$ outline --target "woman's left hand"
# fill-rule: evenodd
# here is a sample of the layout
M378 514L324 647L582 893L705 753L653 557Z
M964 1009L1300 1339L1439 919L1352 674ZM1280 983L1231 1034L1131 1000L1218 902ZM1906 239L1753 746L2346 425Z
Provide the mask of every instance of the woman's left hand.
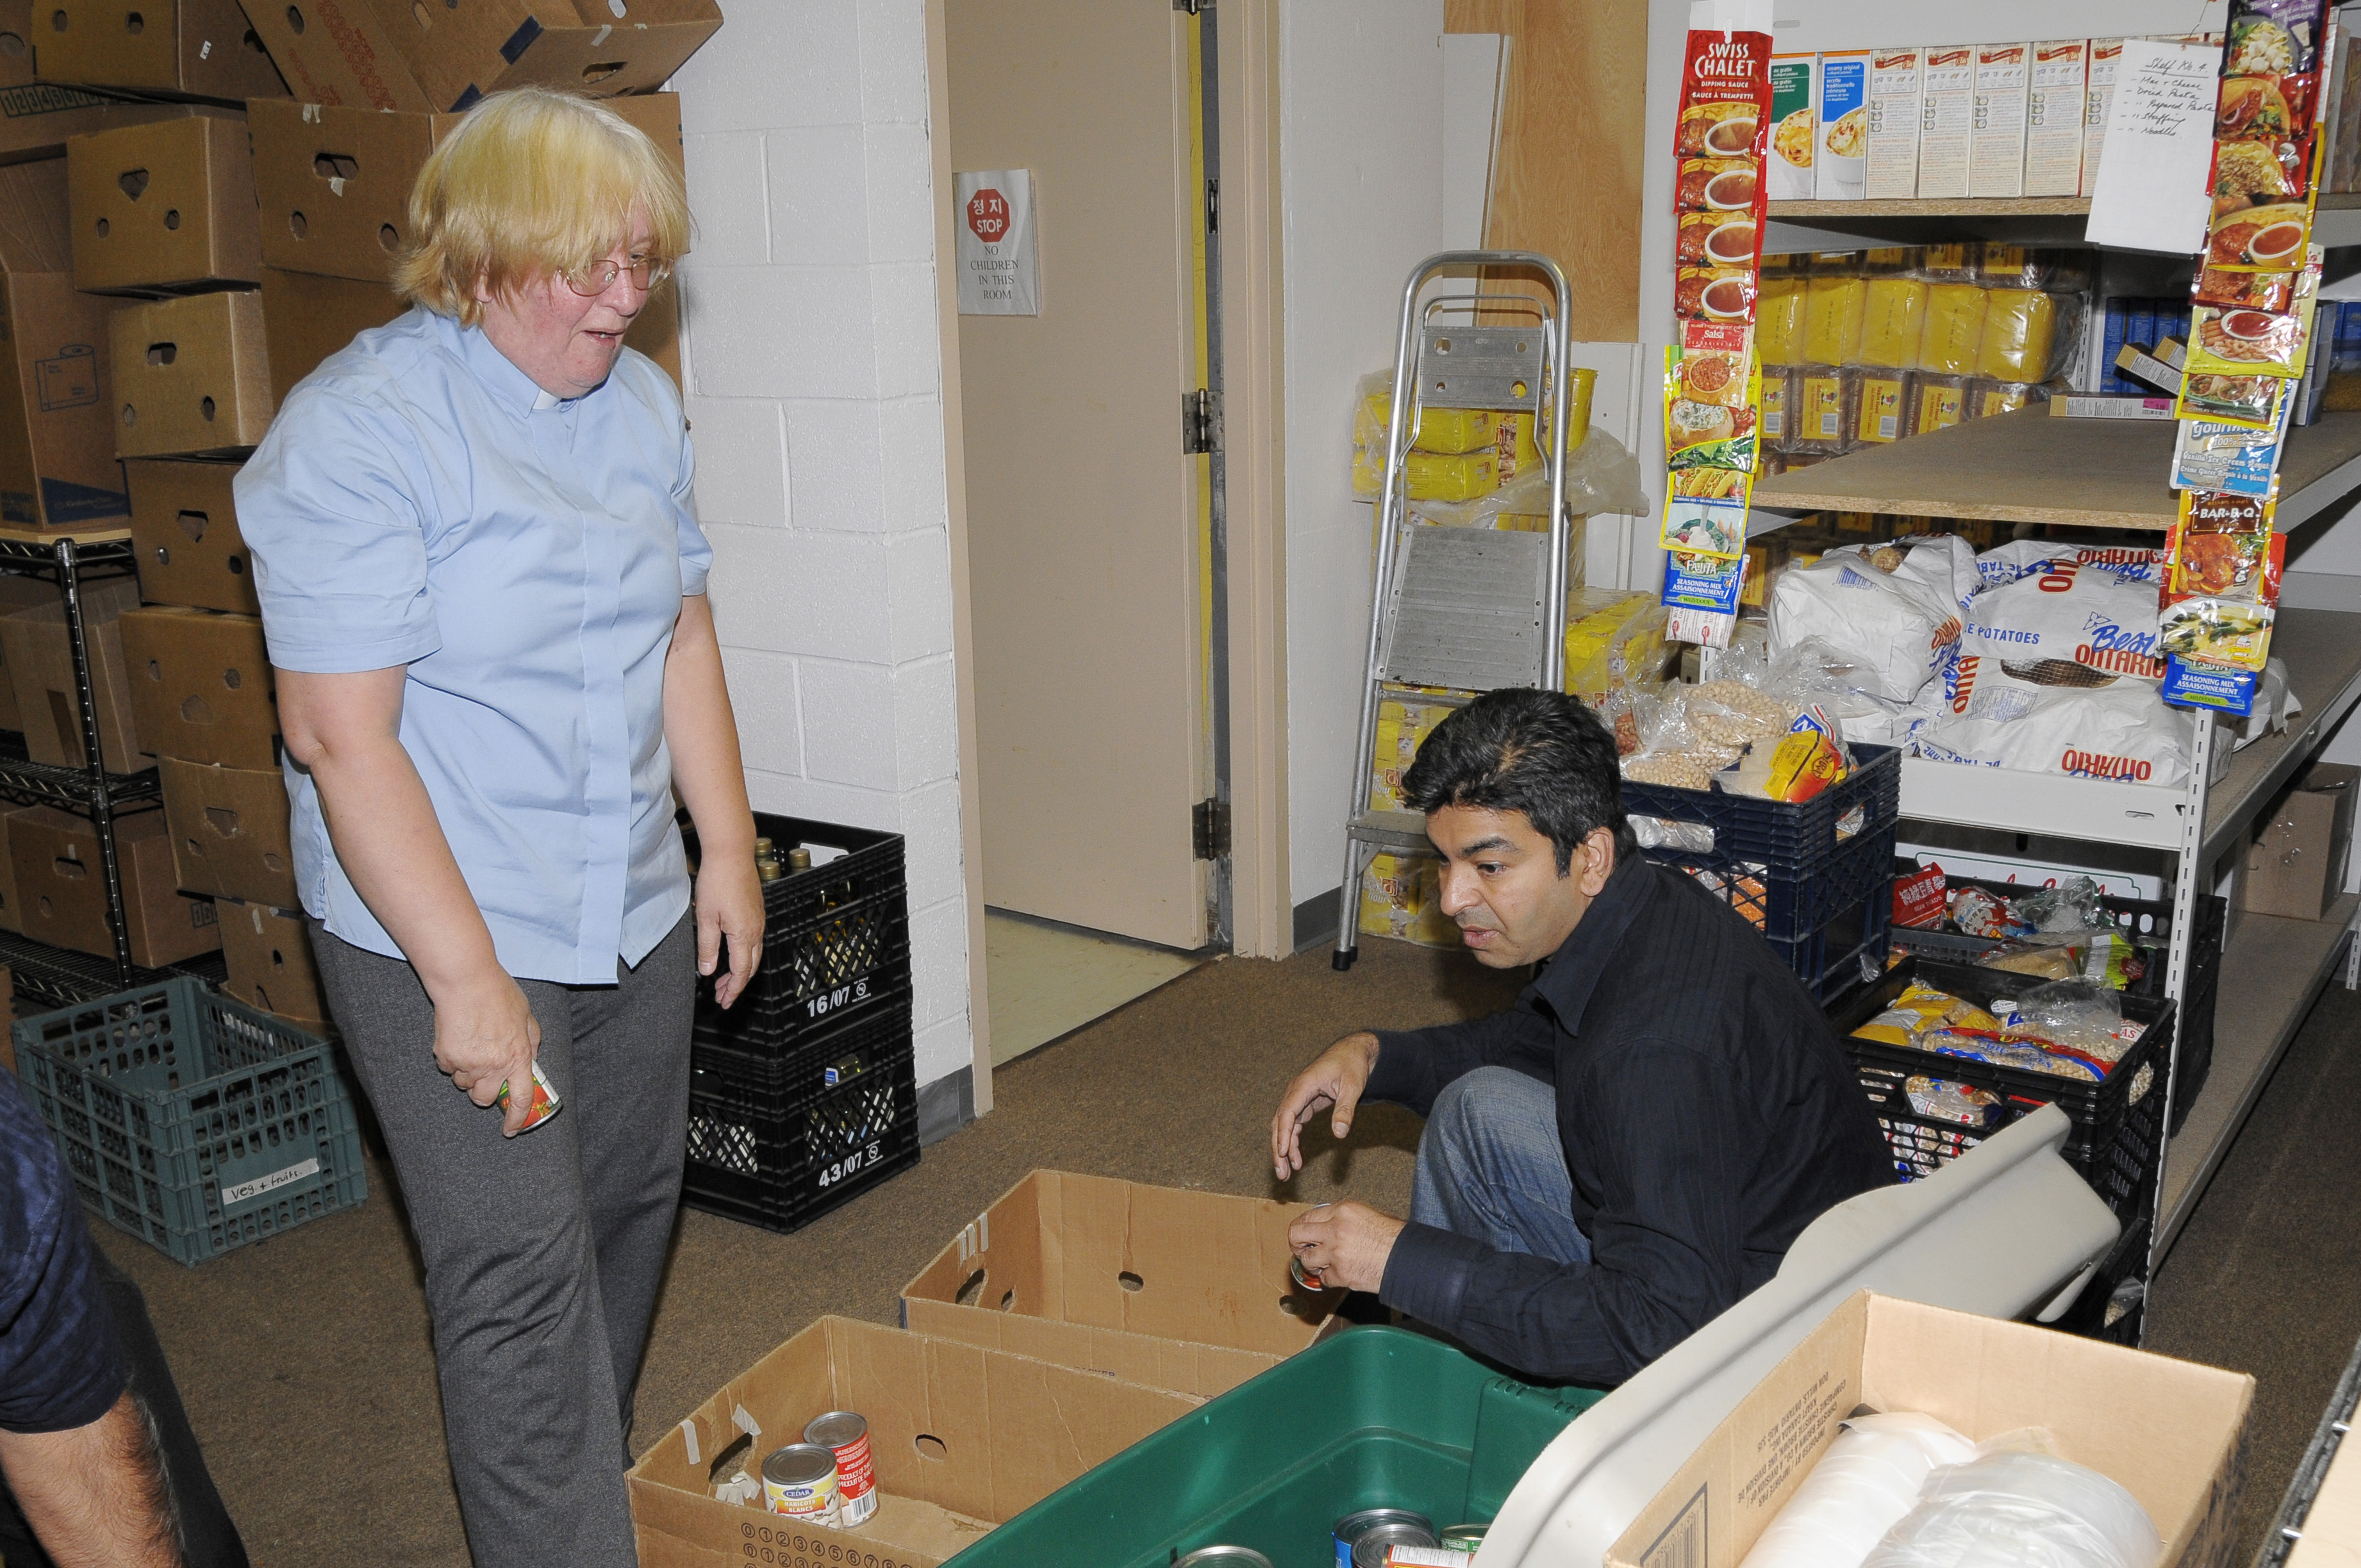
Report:
M765 918L761 885L751 852L706 859L695 879L693 901L697 927L697 969L700 975L716 975L723 938L728 938L729 970L716 980L716 1001L727 1009L750 985L761 955Z

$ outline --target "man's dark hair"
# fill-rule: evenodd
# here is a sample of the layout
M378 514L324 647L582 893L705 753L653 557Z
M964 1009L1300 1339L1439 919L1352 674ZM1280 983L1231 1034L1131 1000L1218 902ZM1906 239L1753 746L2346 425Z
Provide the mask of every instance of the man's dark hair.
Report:
M1617 744L1609 727L1576 696L1530 688L1503 688L1479 696L1444 719L1425 740L1401 780L1402 791L1416 810L1429 814L1450 805L1521 813L1554 845L1558 873L1567 874L1576 847L1600 827L1614 833L1619 861L1638 852L1621 803Z

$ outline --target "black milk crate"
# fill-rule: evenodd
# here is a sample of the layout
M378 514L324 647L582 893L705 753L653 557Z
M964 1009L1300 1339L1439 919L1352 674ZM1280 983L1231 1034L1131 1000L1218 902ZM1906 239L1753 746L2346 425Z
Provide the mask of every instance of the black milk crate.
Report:
M1647 859L1687 873L1749 919L1815 999L1828 1005L1884 968L1891 911L1891 871L1895 828L1892 822L1853 836L1836 856L1803 871L1720 855L1705 855L1671 847L1642 850Z
M904 839L895 834L759 813L754 817L757 835L770 838L782 852L798 844L844 851L829 861L763 884L766 922L762 962L749 989L726 1011L714 1004L712 980L700 981L696 1020L700 1036L745 1051L776 1054L802 1036L866 1005L908 995L910 980Z
M2126 987L2126 994L2157 997L2163 996L2174 906L2170 900L2157 901L2102 894L2100 903L2124 936L2149 956L2143 975ZM2199 927L2191 949L2188 992L2194 998L2217 972L2226 932L2227 900L2202 893L2196 899ZM1894 946L1943 961L1971 962L1999 946L1995 940L1950 931L1897 925L1893 927ZM1949 888L1977 887L2004 898L2020 897L2039 888L1946 874ZM1905 875L1919 869L1907 858L1896 858L1895 875Z
M2154 1227L2152 1213L2143 1210L2136 1222L2125 1222L2121 1234L2072 1305L2051 1326L2057 1331L2138 1349ZM2121 1288L2124 1299L2119 1305L2114 1299Z
M1859 838L1893 826L1899 818L1900 751L1895 748L1855 744L1856 767L1849 776L1806 802L1786 804L1763 797L1622 781L1621 798L1625 813L1708 826L1715 835L1711 854L1731 860L1762 862L1786 872L1807 873L1849 850ZM1858 806L1861 812L1856 830L1841 831Z
M784 1233L796 1229L918 1161L911 1013L906 1001L849 1021L802 1047L796 1073L773 1073L768 1063L719 1054L700 1046L694 1050L684 1199L690 1206Z
M2218 951L2214 966L2191 985L2191 998L2185 1009L2182 1035L2174 1077L2171 1130L2177 1135L2209 1079L2213 1052L2219 980Z
M65 1155L82 1201L89 1211L189 1266L365 1201L367 1185L355 1106L327 1041L183 977L134 989L17 1022L14 1026L19 1077Z
M1982 1007L2038 980L1968 964L1938 963L1916 955L1906 959L1861 995L1851 999L1833 1023L1866 1094L1873 1102L1903 1179L1924 1176L2043 1104L2056 1103L2074 1124L2062 1153L2120 1216L2137 1212L2154 1181L2164 1098L2163 1051L2175 1011L2169 1001L2134 996L2122 998L2125 1017L2145 1025L2143 1035L2102 1080L2092 1081L1945 1056L1856 1037L1850 1032L1883 1011L1914 978ZM2001 1102L1993 1124L1973 1129L1917 1114L1910 1109L1903 1088L1907 1077L1919 1075L1947 1080L1994 1093Z

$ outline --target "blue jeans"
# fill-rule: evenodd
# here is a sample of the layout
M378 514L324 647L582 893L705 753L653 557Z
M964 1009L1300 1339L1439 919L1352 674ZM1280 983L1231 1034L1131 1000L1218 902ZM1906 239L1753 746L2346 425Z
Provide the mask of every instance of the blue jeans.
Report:
M1436 1097L1417 1152L1410 1220L1479 1240L1496 1250L1537 1255L1565 1264L1589 1264L1590 1241L1571 1217L1571 1183L1556 1116L1556 1090L1510 1069L1484 1066L1454 1080Z

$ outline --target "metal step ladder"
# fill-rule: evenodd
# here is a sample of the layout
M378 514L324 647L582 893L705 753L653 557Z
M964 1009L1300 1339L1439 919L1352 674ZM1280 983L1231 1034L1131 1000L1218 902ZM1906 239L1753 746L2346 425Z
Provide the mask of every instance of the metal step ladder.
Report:
M1333 968L1346 970L1356 958L1360 881L1377 852L1432 854L1422 816L1414 812L1372 810L1369 804L1378 712L1388 685L1439 687L1466 695L1520 685L1554 689L1562 685L1570 526L1565 505L1570 290L1561 267L1538 252L1463 249L1434 254L1413 268L1403 291L1381 488L1375 578ZM1408 516L1406 465L1422 411L1531 411L1549 422L1544 452L1551 477L1548 533L1459 528L1419 522ZM1497 274L1503 271L1539 273L1552 289L1554 309L1545 311L1529 295L1476 291L1420 300L1428 282L1444 273ZM1420 696L1422 704L1458 705L1470 698ZM1539 319L1499 323L1500 316L1529 313Z

